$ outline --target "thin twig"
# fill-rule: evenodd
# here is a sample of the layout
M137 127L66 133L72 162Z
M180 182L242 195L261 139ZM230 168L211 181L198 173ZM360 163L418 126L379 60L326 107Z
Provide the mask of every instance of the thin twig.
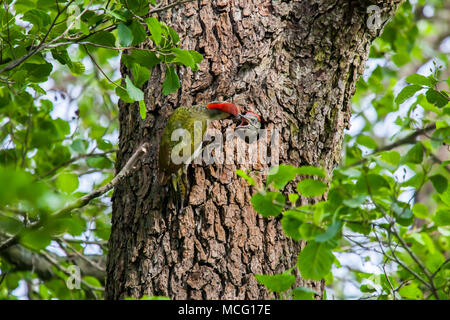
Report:
M423 272L428 279L429 281L430 288L433 294L438 301L439 299L439 295L438 297L437 291L435 287L432 275L431 275L426 267L419 259L412 250L411 251L407 244L394 228L392 228L392 232L400 242L402 247L405 249L410 256L416 263Z
M26 60L30 57L46 48L47 46L48 45L43 42L47 39L48 35L53 27L56 20L60 15L63 11L64 12L67 8L74 0L70 0L64 8L61 13L58 13L47 33L44 37L40 42L37 47L33 49L33 48L26 54L18 59L16 59L0 70L0 74L9 71L23 63Z
M445 265L450 262L450 258L446 258L448 259L442 263L431 276L433 279Z
M69 243L86 244L93 245L104 246L108 243L105 241L96 241L88 240L72 239L68 239L64 238L64 241Z
M113 47L94 43L85 41L84 42L68 41L66 42L60 42L53 44L51 44L47 45L47 48L53 48L66 45L78 44L81 45L90 45L94 47L96 47L113 50L120 51L137 49L141 49L137 47ZM147 49L145 50L149 51L156 52L155 50Z
M90 201L102 195L121 183L124 178L130 174L136 169L135 165L138 159L142 156L147 153L150 146L148 142L145 142L137 149L117 175L107 184L76 200L65 207L55 212L51 217L56 219L62 216L71 212L72 210L81 208L85 206L90 203ZM17 242L20 237L23 233L19 233L0 244L0 250L5 248ZM32 225L29 229L36 229L42 226L43 223L42 220Z
M72 274L69 270L59 264L57 260L55 259L45 251L43 250L42 250L38 253L42 256L50 263L56 267L56 268L64 273L69 276L73 275ZM91 285L82 279L80 279L80 282L86 287L90 290L93 290L105 292L103 287L95 287Z
M57 37L48 43L50 45L55 42L56 42L61 39L69 32L73 25L81 19L81 18L87 11L92 4L93 2L93 0L91 0L83 11L76 17L75 18L62 34Z
M45 42L54 26L55 26L56 22L59 17L74 1L75 0L70 0L65 6L62 11L59 10L59 6L58 8L58 12L51 24L49 28L40 43L39 46L43 44Z
M13 237L11 237L7 239L1 243L0 244L0 251L9 247L16 243L17 239L14 235Z
M386 259L383 264L382 269L384 274L393 294L393 300L396 300L395 291L395 290L392 284L386 271L386 264L388 261L388 259Z
M163 7L157 8L155 8L149 11L149 14L157 13L163 11L167 10L176 6L186 3L196 1L194 0L183 0L185 1L180 1L167 5Z
M120 85L111 80L108 76L98 64L94 58L90 53L87 48L86 45L83 45L84 48L86 52L95 66L96 66L106 79L111 83L125 91L126 91L126 89Z
M369 160L367 158L370 156L380 152L385 151L391 150L402 145L415 143L417 137L426 133L429 131L433 130L437 127L434 123L427 126L426 127L415 131L409 135L401 139L400 139L393 143L376 149L370 154L368 155L363 159L349 165L345 168L356 166L364 163Z
M392 221L387 228L383 228L389 233L387 234L392 234L398 239L399 243L402 247L415 262L424 273L430 282L428 282L410 268L408 267L397 258L395 254L395 250L392 249L391 243L389 240L388 245L392 252L392 254L395 259L395 261L401 265L418 279L426 285L432 291L434 296L439 300L435 286L432 278L427 269L417 257L410 249L402 237L398 234L394 226ZM374 204L378 210L383 213L383 215L389 222L389 216L383 208L379 206L377 202L373 201ZM373 199L370 185L368 181L367 175L365 175L366 185L368 192L369 196ZM375 236L379 242L379 239L377 234L375 231Z
M79 252L68 243L65 239L62 239L57 241L60 242L58 243L62 242L66 244L71 250L73 253L90 265L98 270L105 273L106 269L99 265L95 262L90 259L89 259L84 255ZM67 252L66 253L67 255Z
M138 148L125 165L115 177L107 184L78 199L72 203L61 209L53 214L53 217L57 217L69 213L73 210L86 206L90 201L102 195L110 190L120 183L124 178L132 172L135 168L134 166L139 158L148 152L149 147L149 143L146 142L139 147Z

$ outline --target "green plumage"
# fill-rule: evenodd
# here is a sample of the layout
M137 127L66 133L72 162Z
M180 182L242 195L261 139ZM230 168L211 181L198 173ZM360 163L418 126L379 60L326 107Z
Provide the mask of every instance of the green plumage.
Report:
M164 129L161 139L159 155L159 169L164 173L165 180L178 171L186 163L175 164L171 158L171 154L175 146L186 141L185 139L181 140L171 141L172 133L177 129L184 129L188 131L190 135L190 154L192 155L197 148L201 146L202 141L207 128L207 120L218 120L227 118L231 116L229 113L223 112L218 109L209 109L204 105L195 105L186 107L185 106L177 108L168 119L168 123ZM196 121L200 121L196 127L195 125ZM185 145L180 145L176 148L184 146Z

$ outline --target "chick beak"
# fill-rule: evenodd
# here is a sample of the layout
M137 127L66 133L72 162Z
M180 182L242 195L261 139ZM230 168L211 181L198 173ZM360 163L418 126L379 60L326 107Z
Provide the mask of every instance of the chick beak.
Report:
M241 122L237 127L238 128L247 127L249 125L249 121L247 116L245 115L240 114L240 118Z

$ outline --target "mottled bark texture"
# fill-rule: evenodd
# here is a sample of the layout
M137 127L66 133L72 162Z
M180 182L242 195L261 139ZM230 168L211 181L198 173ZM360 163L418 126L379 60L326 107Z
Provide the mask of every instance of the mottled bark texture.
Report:
M271 295L253 278L256 273L273 274L282 272L295 265L298 252L304 244L296 243L284 236L278 219L264 219L251 208L250 198L255 191L234 173L236 169L259 170L262 165L195 165L189 170L190 188L189 203L181 215L175 212L164 187L157 182L159 138L168 116L178 106L221 100L231 101L261 114L267 128L278 128L281 139L280 162L298 165L320 165L330 172L340 160L344 129L348 126L350 117L350 102L358 78L363 71L371 42L381 31L367 28L367 7L375 3L380 6L383 21L392 15L399 1L342 1L199 0L162 12L159 17L179 32L183 49L195 49L205 56L198 72L180 67L181 90L167 97L162 96L161 86L164 76L164 67L155 68L145 88L147 119L141 120L137 105L119 102L120 138L116 169L119 170L142 142L148 141L152 148L136 173L115 190L113 198L112 230L107 268L106 299L117 299L127 296L162 295L177 299L267 299ZM312 288L322 295L324 287L323 281L300 281L295 284ZM232 122L227 120L215 125L224 128Z

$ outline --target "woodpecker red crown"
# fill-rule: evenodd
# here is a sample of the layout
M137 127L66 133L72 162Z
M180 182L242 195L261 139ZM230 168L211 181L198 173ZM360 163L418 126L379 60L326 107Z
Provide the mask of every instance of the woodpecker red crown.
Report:
M214 102L212 103L207 105L206 107L209 109L218 109L222 111L233 115L236 116L240 113L239 107L232 103L226 102Z

